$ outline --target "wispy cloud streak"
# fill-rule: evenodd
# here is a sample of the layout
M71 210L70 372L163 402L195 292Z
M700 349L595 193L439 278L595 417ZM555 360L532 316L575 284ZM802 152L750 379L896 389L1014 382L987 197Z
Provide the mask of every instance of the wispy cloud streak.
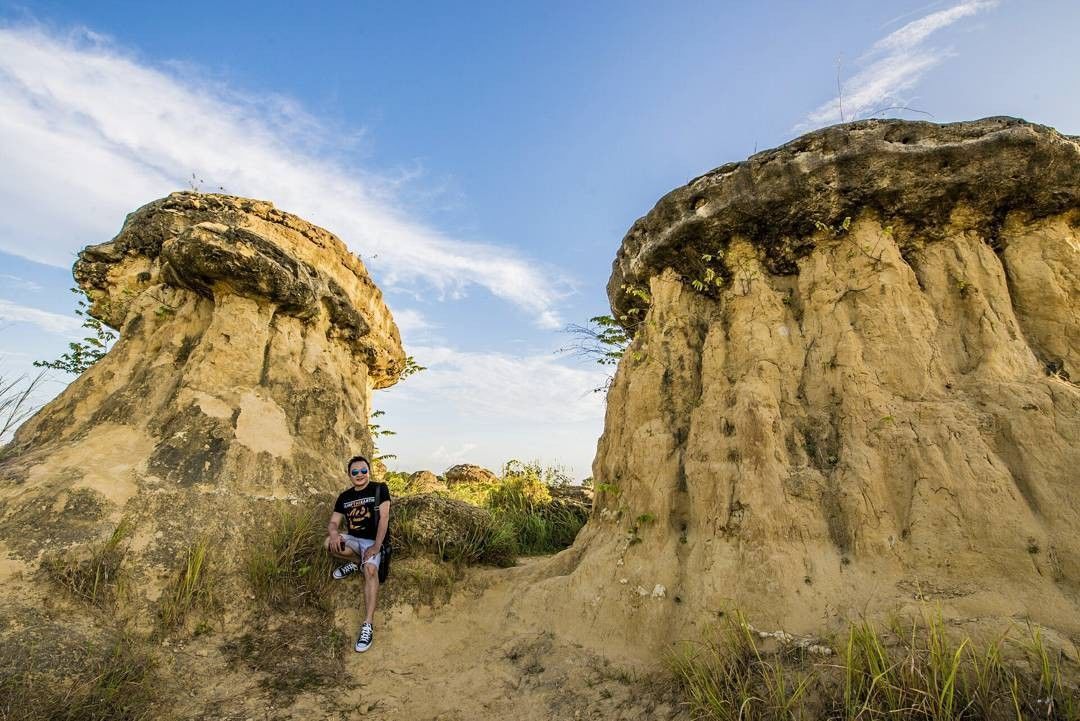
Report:
M949 48L930 47L925 43L933 34L962 20L973 16L998 4L998 0L966 0L958 4L909 22L876 42L858 62L866 66L844 83L842 97L836 97L816 108L795 129L800 131L845 120L849 121L874 114L888 108L908 105L903 95L915 87L928 70L954 54Z
M29 323L47 332L72 337L77 336L81 324L80 320L72 316L66 316L15 303L4 299L0 299L0 324L7 323Z
M222 186L229 192L268 199L337 233L363 256L380 284L442 298L458 296L478 286L526 311L540 327L560 327L557 303L571 288L565 274L499 246L451 237L410 216L401 197L409 180L366 172L341 162L360 136L343 136L284 97L251 97L180 69L165 70L149 66L88 31L61 36L34 26L0 26L0 160L5 169L0 175L0 250L54 265L69 266L79 247L111 238L126 213L145 202L184 186L193 171L206 180L206 191Z

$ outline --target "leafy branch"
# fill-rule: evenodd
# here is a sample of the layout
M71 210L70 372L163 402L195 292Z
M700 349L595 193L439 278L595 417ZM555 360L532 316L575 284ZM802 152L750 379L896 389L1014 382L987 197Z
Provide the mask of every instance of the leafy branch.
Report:
M83 373L106 355L111 344L118 336L102 322L89 314L89 298L81 288L70 288L78 296L76 314L83 318L82 327L91 332L81 340L69 343L69 351L52 361L34 361L33 366L58 370L77 375Z
M381 424L369 422L368 427L372 440L373 447L372 456L373 461L383 461L397 458L397 454L379 454L377 446L377 439L390 436L396 435L396 431L386 428ZM410 355L405 358L405 366L398 379L403 380L422 371L427 370L427 367L421 365ZM371 413L372 420L385 416L385 410L376 410Z

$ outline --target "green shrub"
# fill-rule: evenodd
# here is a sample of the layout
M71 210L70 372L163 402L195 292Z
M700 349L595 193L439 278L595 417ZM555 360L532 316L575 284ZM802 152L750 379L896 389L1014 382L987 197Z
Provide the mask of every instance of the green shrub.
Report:
M489 511L491 519L483 523L473 520L464 523L467 541L448 531L415 528L414 510L407 503L391 512L395 544L400 539L406 545L424 545L441 557L456 563L492 563L498 565L513 565L515 556L553 553L571 545L578 532L587 520L589 511L584 505L553 497L552 490L569 485L569 478L559 467L544 467L537 462L524 463L512 459L504 468L502 477L491 481L453 484L442 496Z
M387 485L393 498L409 494L408 485L410 477L409 473L387 470L384 475L383 480Z

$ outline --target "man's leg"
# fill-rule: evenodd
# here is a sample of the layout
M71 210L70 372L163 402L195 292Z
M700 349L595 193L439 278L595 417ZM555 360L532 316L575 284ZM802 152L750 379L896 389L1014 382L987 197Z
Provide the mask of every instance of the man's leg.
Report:
M365 563L363 566L365 581L365 593L366 615L365 623L373 624L373 617L376 605L377 595L379 587L378 570L377 566L372 563Z
M332 557L344 560L356 561L360 562L360 557L356 554L347 546L343 544L342 551L338 552L331 548L330 543L330 538L328 535L324 541L324 548Z
M342 550L339 552L331 548L329 535L324 542L324 547L329 555L333 558L348 562L355 564L354 569L361 568L362 556L347 545L343 545ZM355 570L351 570L345 573L341 573L343 569L347 569L347 563L337 568L332 574L335 579L342 579L355 572Z

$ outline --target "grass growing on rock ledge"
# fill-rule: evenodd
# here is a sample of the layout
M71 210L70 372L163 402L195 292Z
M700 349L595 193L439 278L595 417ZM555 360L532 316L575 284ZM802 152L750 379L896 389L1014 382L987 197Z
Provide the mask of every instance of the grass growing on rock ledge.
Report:
M198 609L207 610L218 605L219 601L214 592L210 577L210 568L212 564L211 543L209 538L204 536L194 542L185 555L183 564L164 591L161 598L159 610L159 626L163 632L168 633L183 627L191 611Z
M782 634L759 634L739 612L732 613L713 641L684 646L670 657L670 664L696 717L721 721L799 721L803 720L872 721L879 719L906 721L1024 721L1028 719L1075 721L1080 718L1080 690L1064 681L1076 677L1076 668L1065 669L1068 661L1050 652L1040 630L1030 628L1023 632L1013 629L991 641L980 643L970 638L949 633L939 614L925 613L922 620L883 629L868 622L853 623L845 636L831 646L798 643Z
M305 609L329 612L332 562L323 548L328 513L318 508L298 508L283 506L276 513L265 535L257 534L259 542L251 547L246 563L246 575L257 600L278 610Z
M126 578L124 564L128 551L128 543L134 526L126 519L121 521L105 541L92 547L87 557L79 557L69 553L48 558L42 564L42 569L46 576L64 588L74 596L99 607L113 605L123 596Z

